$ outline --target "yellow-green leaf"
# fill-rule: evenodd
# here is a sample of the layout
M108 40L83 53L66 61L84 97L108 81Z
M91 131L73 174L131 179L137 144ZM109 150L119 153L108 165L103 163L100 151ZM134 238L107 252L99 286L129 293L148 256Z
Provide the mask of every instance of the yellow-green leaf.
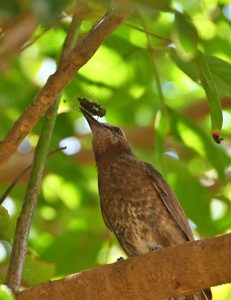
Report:
M176 46L176 50L179 56L185 61L189 61L193 59L195 57L197 48L198 40L198 34L196 29L192 22L186 16L177 12L175 14L175 20L173 28L172 36Z

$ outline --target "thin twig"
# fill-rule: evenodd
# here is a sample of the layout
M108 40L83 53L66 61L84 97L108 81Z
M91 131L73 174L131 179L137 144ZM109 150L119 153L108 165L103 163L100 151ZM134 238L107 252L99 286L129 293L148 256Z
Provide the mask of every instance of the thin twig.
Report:
M63 50L61 54L60 63L65 62L65 61L69 56L71 51L72 51L76 44L77 40L79 36L79 32L81 24L81 20L78 18L76 14L74 14L65 40L63 46Z
M57 25L64 16L60 16L53 24L54 25L44 28L44 30L35 36L30 40L28 41L24 44L22 46L20 49L20 51L23 51L32 45L46 33L55 26L57 26Z
M157 34L151 32L145 29L129 23L125 22L123 22L124 25L128 27L132 28L138 31L145 33L147 35L153 36L154 38L165 41L165 42L172 43L172 40L166 37L161 36Z
M17 223L10 261L6 279L6 283L11 290L15 293L18 292L20 286L25 258L27 250L27 246L28 240L33 214L35 210L37 204L41 186L42 179L43 175L49 146L53 131L58 109L61 97L59 96L53 104L46 113L44 122L43 126L38 143L35 150L32 169L30 179L27 188L22 209ZM66 47L71 47L74 45L70 42L65 44ZM69 53L71 49L65 49L65 46L62 51ZM71 39L70 35L68 38ZM74 37L74 31L73 34Z
M146 25L145 20L141 15L142 23L143 21L144 31L146 34L148 44L148 48L151 50L151 54L153 70L156 82L158 92L161 104L163 110L165 110L165 102L164 95L162 89L160 78L157 68L156 64L156 60L154 55L152 42L147 30L146 29Z
M158 71L156 64L156 60L155 53L153 50L152 41L150 35L146 34L148 45L149 50L151 50L151 58L154 76L155 77L157 89L159 96L161 107L161 114L159 120L155 119L155 127L157 127L156 149L157 160L159 164L159 168L161 169L162 174L165 174L165 166L164 162L163 157L165 138L165 134L167 126L167 113L163 91L162 89L160 77ZM144 29L146 30L146 24L145 19L141 14L141 21L142 19ZM158 120L158 125L157 123Z
M0 198L0 205L2 205L4 201L11 192L16 185L23 176L32 168L32 163L22 170L22 171L12 182L8 187L1 197ZM47 157L49 157L54 154L61 151L66 149L66 147L59 147L53 150L48 153Z
M32 38L34 39L32 39L26 43L21 47L20 51L23 51L31 46L40 38L47 32L52 28L50 27L45 28L42 32L41 32L35 36Z

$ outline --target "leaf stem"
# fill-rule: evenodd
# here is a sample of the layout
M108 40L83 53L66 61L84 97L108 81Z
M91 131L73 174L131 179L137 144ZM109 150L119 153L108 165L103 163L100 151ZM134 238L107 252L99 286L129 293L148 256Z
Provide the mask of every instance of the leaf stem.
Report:
M158 114L155 120L154 126L156 130L156 149L157 161L159 165L159 169L161 169L162 174L165 174L165 168L163 158L164 147L165 139L165 135L167 127L167 111L165 103L165 100L161 84L161 82L160 78L156 64L155 53L154 49L150 35L146 34L147 37L148 47L151 52L151 58L153 70L153 73L155 78L157 89L159 96L161 109L160 110L160 114ZM144 18L141 13L141 18L145 31L147 31L146 28L145 18Z

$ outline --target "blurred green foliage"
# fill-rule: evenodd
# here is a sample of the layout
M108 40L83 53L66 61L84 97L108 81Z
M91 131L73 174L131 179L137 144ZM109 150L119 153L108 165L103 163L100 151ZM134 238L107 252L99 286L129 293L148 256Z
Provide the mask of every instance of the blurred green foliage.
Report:
M64 90L51 147L53 150L62 140L69 152L55 154L48 159L39 202L34 218L30 234L29 249L24 270L23 285L28 286L76 272L104 263L113 262L121 255L119 246L103 223L100 211L97 184L97 175L94 162L86 158L91 147L91 138L83 118L79 112L76 100L77 96L89 97L100 102L107 110L106 120L128 131L133 138L132 148L139 158L150 162L162 171L177 196L193 226L196 236L223 234L231 229L231 186L230 182L231 150L231 46L230 33L231 7L229 1L207 0L203 1L154 1L135 1L143 15L136 13L117 29L99 49L91 60L78 72L73 80ZM1 140L46 81L47 77L55 70L73 11L77 11L82 19L81 34L87 32L110 4L106 1L53 1L38 0L34 1L0 1L0 19L2 24L11 22L18 16L29 11L37 15L41 23L31 38L32 44L11 60L9 68L0 74L0 134ZM27 182L22 181L18 185L4 202L5 209L1 207L0 214L0 278L4 280L8 263L15 225L21 206ZM40 121L19 148L26 158L37 142L42 121ZM215 300L231 300L231 286L214 288ZM222 136L224 140L220 145L214 143L210 129L221 130L223 116ZM148 142L144 145L138 143L142 137L136 131L143 128L144 136L149 128L154 128ZM11 174L11 179L6 181L2 180L0 189L1 195L17 174ZM161 96L157 86L158 79L165 103L161 103ZM221 110L219 99L223 99L226 106ZM204 108L209 103L211 114ZM147 42L147 34L150 38L152 48ZM140 31L134 27L142 28L145 32ZM155 134L155 146L152 141Z

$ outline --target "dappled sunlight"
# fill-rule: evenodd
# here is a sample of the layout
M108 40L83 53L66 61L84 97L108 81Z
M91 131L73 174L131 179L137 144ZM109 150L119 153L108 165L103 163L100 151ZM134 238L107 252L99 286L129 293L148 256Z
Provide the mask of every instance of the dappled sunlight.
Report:
M224 202L218 199L212 199L211 204L210 203L211 216L212 220L218 220L222 218L227 212L228 207L227 203Z
M67 155L73 155L77 153L81 150L81 143L79 139L75 137L68 137L66 138L65 138L59 142L59 146L62 147L67 147L63 150L62 151Z
M86 77L90 79L95 83L100 82L107 84L110 86L117 87L121 86L127 79L129 75L129 71L130 69L128 65L122 60L118 53L107 47L103 44L86 66L80 69L79 74Z
M47 201L51 203L55 203L61 200L69 209L73 209L76 208L80 205L81 199L81 193L76 185L74 185L63 180L63 178L58 176L54 174L50 174L44 178L44 181L42 187L44 195Z
M3 243L1 241L0 244L0 263L4 261L5 260L7 256L7 252L5 247Z
M27 153L31 151L33 149L31 144L29 140L28 139L24 139L19 146L17 150L18 152L24 154L22 153Z
M81 117L75 121L75 125L74 123L76 133L78 133L82 135L89 134L91 131L90 127L88 123L84 117Z
M43 86L46 82L50 75L51 75L56 71L57 67L55 60L54 60L50 58L47 58L43 60L41 65L39 69L34 78L35 82L40 86Z
M231 5L227 5L223 7L223 13L226 18L230 21L231 21Z
M7 196L2 205L4 207L7 209L9 216L14 216L16 212L16 208L15 204L12 199L11 197Z
M123 130L134 153L140 160L151 163L164 177L183 209L196 240L210 236L222 235L231 231L231 165L230 161L231 153L231 37L230 32L231 6L228 0L182 1L133 1L139 12L127 18L118 26L121 19L117 17L112 27L113 13L104 29L100 27L104 21L97 23L111 4L106 1L50 1L41 6L37 2L11 1L6 7L0 3L2 22L0 30L0 116L1 124L0 129L1 163L10 155L10 159L0 172L0 195L4 193L19 174L33 162L34 153L44 150L45 158L37 161L40 167L45 160L44 174L33 177L32 184L42 178L41 190L37 185L35 194L39 195L30 230L25 269L22 282L24 287L59 278L104 264L115 263L119 257L127 258L114 235L109 231L102 215L99 189L106 189L110 196L107 204L113 217L111 203L111 185L98 185L98 177L108 175L109 170L116 170L115 164L110 168L110 164L117 154L106 163L106 172L98 176L96 163L92 149L92 133L87 121L80 110L78 98L87 98L106 109L106 117L94 117L103 123L108 123ZM6 195L0 210L0 278L5 281L17 220L21 211L31 174L31 168ZM48 107L59 95L61 100L50 143L45 150L43 140L39 150L35 150L44 129L44 120L49 119L50 114L45 115ZM75 48L64 62L59 64L64 40L70 27L73 13L78 15L76 31L72 41ZM231 284L213 288L214 300L231 300ZM130 191L122 193L118 183L124 174L117 176L113 173L112 179L121 196L115 206L120 209ZM16 26L27 14L36 20L34 32L27 32L33 27ZM216 135L220 144L214 142L212 133ZM45 84L58 67L58 72ZM75 44L76 37L79 44Z

